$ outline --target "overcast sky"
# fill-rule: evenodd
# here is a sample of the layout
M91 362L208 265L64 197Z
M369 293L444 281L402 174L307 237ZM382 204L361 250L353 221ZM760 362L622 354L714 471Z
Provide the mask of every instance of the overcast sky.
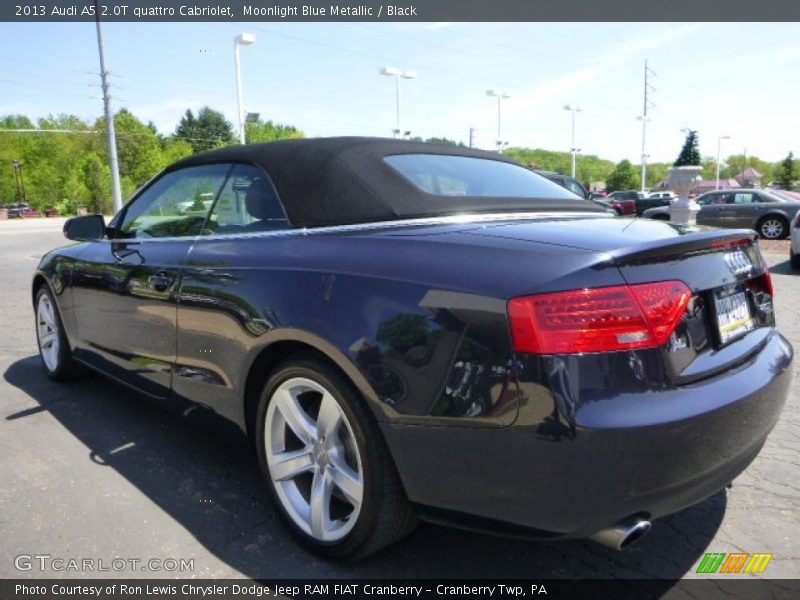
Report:
M222 23L104 24L115 109L125 107L144 120L152 120L163 133L171 133L184 110L208 105L223 111L233 123L237 115L232 38L243 30L256 33L258 43L241 51L246 108L267 118L297 126L311 136L348 135L389 136L395 120L394 81L377 73L383 65L415 70L419 78L402 82L404 124L414 135L447 137L467 141L469 127L475 127L478 146L491 147L496 139L496 101L486 96L487 88L505 89L513 96L503 104L503 137L513 145L568 151L570 144L569 114L561 108L566 102L584 108L577 121L577 144L584 152L615 160L626 158L638 163L641 152L641 123L644 59L656 73L648 139L650 161L673 161L680 149L683 127L698 129L702 154L715 155L718 135L731 135L723 144L723 155L743 152L776 162L790 150L799 150L800 42L797 24L716 24L518 23L510 24L454 23L378 24ZM1 24L0 29L0 114L21 113L34 117L63 112L93 120L102 113L94 23Z

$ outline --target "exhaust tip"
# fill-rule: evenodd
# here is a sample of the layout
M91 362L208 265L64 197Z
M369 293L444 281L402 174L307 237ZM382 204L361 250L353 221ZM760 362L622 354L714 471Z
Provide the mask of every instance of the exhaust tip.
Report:
M589 538L603 545L617 550L621 550L633 544L650 531L652 525L649 520L639 517L632 517L622 521L611 527L597 532Z
M639 520L629 532L627 536L620 544L620 550L633 544L649 532L652 526L651 522L646 520Z

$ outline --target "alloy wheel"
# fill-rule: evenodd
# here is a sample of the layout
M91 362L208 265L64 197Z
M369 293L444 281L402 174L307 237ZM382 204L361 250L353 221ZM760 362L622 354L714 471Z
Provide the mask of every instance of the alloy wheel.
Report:
M768 219L762 223L760 228L762 236L767 239L779 239L784 234L784 225L779 219Z
M284 381L274 392L269 403L264 424L264 443L269 474L279 500L292 521L306 534L321 542L335 542L342 539L351 531L358 519L364 496L364 477L362 461L351 425L343 409L330 391L311 379L296 377Z
M56 371L58 367L59 357L59 329L54 307L50 298L47 294L41 294L37 308L37 335L40 349L40 353L47 369L52 372Z

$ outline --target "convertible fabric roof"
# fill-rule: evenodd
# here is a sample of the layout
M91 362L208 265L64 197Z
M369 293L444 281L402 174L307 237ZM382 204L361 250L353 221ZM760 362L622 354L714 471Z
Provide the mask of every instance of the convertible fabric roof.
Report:
M172 165L168 170L217 162L248 162L262 167L271 178L292 224L298 227L313 227L383 221L397 219L450 215L460 213L542 210L573 211L603 211L594 204L583 199L545 198L540 199L445 196L426 194L382 160L386 156L404 154L432 154L474 157L519 164L497 153L459 147L381 138L339 137L329 138L283 140L264 144L234 145L191 156Z

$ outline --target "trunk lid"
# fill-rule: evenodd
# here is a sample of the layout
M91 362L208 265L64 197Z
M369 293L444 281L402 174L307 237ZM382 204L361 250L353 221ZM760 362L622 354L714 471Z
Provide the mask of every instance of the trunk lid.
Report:
M660 221L633 219L582 219L551 222L492 224L470 232L477 235L580 248L607 256L616 266L625 282L631 285L670 280L681 280L691 289L693 296L686 313L668 343L660 349L668 372L676 384L687 383L719 373L747 359L764 345L774 326L774 315L768 270L757 243L755 233L748 230L724 230L701 227L686 227Z

